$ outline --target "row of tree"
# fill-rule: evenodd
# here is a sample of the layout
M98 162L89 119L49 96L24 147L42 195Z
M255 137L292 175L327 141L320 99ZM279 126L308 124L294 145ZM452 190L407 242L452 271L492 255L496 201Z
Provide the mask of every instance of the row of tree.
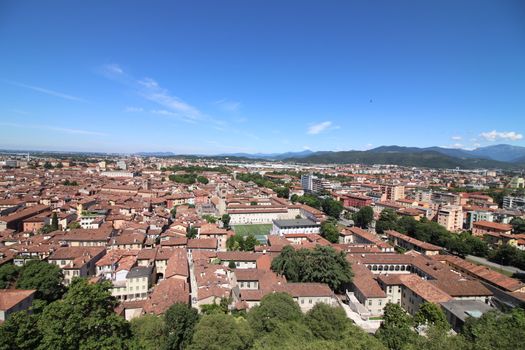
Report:
M187 174L175 174L169 175L169 179L174 182L186 184L190 185L196 183L194 182L198 182L202 184L208 184L209 180L205 177L201 175L198 175L194 173L189 173Z
M257 186L261 187L265 187L271 189L276 192L277 196L281 198L289 199L289 187L282 181L278 179L274 179L266 177L257 173L243 173L235 175L237 179L244 182L254 182Z
M302 196L299 196L295 194L291 196L292 203L298 202L312 207L323 211L327 215L336 219L339 218L344 208L341 202L334 200L331 196L327 195L322 197L314 194L309 193Z

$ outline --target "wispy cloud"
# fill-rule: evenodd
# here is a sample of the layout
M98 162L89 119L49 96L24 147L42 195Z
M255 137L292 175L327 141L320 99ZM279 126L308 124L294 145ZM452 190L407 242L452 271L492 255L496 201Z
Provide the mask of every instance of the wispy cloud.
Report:
M459 141L463 139L462 138L461 136L452 136L451 139L455 141Z
M124 72L122 68L117 64L108 64L104 66L104 69L109 73L120 75L120 74L124 74Z
M44 125L28 124L6 123L0 123L0 125L5 126L26 129L33 129L48 130L60 132L70 134L75 134L95 136L108 136L108 134L94 131L78 129L67 128L52 126Z
M514 131L510 131L500 132L493 130L489 132L484 132L480 134L481 137L488 141L495 141L500 140L515 141L523 139L523 135L518 133Z
M213 103L221 109L228 112L235 112L239 110L241 106L241 103L237 101L233 101L225 99L221 99L221 100L216 101Z
M307 132L308 134L315 135L331 129L339 129L339 126L333 126L333 123L330 121L325 121L319 123L310 125Z
M123 110L128 113L133 113L142 112L144 111L143 108L139 107L136 107L128 106Z
M78 97L60 92L49 89L31 85L24 84L19 82L9 81L5 81L8 83L14 86L16 86L24 88L35 91L52 96L68 100L80 102L85 102L85 100L79 97Z
M223 124L223 122L205 114L196 107L174 95L167 89L162 87L155 79L148 77L138 79L129 74L117 64L107 64L102 67L102 72L106 77L119 82L134 89L139 96L158 105L162 109L156 109L153 113L172 117L187 122L198 122L196 121L207 122L217 125Z

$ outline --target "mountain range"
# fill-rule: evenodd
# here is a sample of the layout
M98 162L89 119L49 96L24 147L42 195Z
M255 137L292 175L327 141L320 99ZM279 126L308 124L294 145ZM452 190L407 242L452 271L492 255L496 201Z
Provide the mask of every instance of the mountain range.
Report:
M239 157L245 159L261 159L290 161L304 163L351 163L374 164L395 164L405 166L415 166L441 168L487 168L516 169L525 167L525 147L501 144L468 150L440 147L428 147L424 148L396 146L383 146L365 151L321 151L317 152L309 151L265 154L260 153L254 154L244 153L222 154L221 157Z
M418 147L388 146L382 146L364 151L351 150L347 151L316 151L306 150L298 152L274 153L230 153L213 156L202 156L202 157L223 159L230 158L241 160L267 160L306 163L333 163L392 164L407 166L441 168L461 168L465 169L486 168L509 169L525 169L525 147L503 144L499 144L470 150L440 147L430 147L422 148ZM142 152L137 155L169 157L177 156L186 157L194 157L200 155L183 156L170 152Z

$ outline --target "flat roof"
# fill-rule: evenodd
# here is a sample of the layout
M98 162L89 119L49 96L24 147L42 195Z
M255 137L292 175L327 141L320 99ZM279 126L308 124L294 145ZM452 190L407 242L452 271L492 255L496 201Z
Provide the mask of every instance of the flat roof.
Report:
M289 219L287 220L273 220L273 223L277 226L281 228L286 227L320 227L320 224L308 219Z
M441 303L442 307L459 319L465 321L468 317L472 317L479 318L483 314L489 311L494 310L491 306L480 301L474 300L450 300L452 301L443 302Z

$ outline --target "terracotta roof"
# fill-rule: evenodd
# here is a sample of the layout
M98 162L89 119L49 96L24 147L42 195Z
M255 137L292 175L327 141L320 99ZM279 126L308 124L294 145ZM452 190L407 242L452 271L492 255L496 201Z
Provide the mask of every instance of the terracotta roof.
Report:
M171 306L176 303L190 303L189 285L185 281L174 278L162 280L155 288L144 304L144 312L159 315L164 313Z
M35 293L36 293L36 290L9 289L2 289L0 292L0 310L6 311L10 309Z

